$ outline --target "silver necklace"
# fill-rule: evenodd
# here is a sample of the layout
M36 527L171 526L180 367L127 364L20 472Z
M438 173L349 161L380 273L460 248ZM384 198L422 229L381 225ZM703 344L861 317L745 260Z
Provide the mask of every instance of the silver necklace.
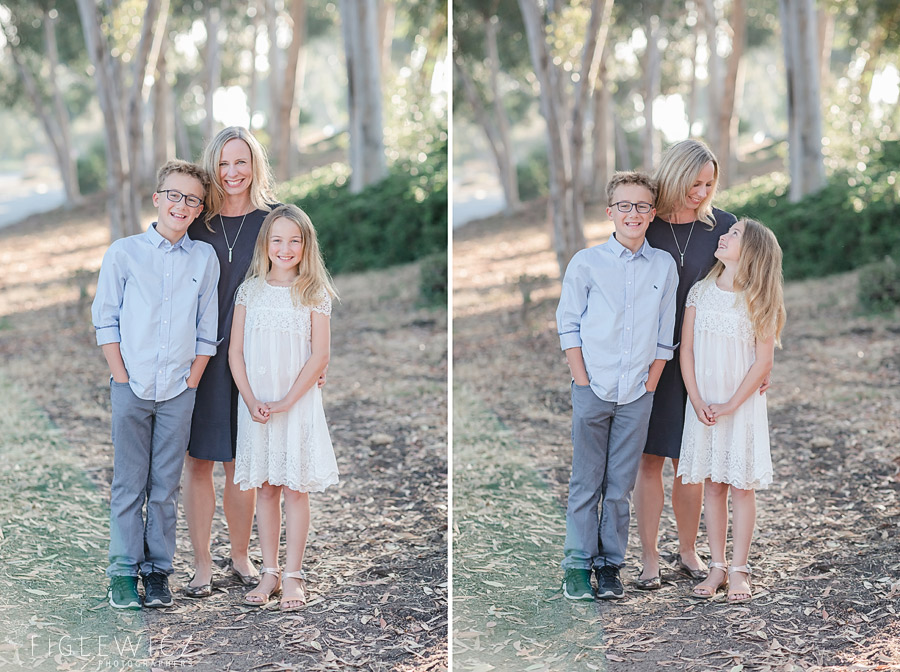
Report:
M696 220L691 223L691 228L689 232L684 249L682 250L678 242L677 237L675 234L674 228L671 222L669 222L673 237L680 256L681 266L683 269L684 265L684 256L688 248L689 243L690 239Z
M221 212L219 215L228 252L228 262L232 263L232 252L242 229L243 224L248 212L243 215L239 229L232 244L229 244L223 218L222 218Z

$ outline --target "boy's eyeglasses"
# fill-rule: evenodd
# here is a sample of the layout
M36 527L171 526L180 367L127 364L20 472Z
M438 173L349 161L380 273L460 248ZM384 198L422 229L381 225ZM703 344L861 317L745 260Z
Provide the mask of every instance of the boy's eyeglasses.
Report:
M630 202L621 201L616 203L611 204L610 208L614 206L622 213L631 213L633 206L639 214L648 214L652 210L653 205L649 203L643 202L634 203Z
M163 190L156 192L166 194L167 199L172 202L177 203L184 199L187 206L192 207L198 207L203 203L202 199L195 196L182 194L178 190Z

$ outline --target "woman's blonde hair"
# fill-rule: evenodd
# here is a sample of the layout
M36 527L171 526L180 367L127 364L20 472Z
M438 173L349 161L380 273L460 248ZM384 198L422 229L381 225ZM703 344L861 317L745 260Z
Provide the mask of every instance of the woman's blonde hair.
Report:
M278 205L267 215L262 224L257 239L246 279L259 278L265 279L272 265L268 255L268 244L272 225L278 218L286 218L295 223L300 230L303 247L302 258L298 267L298 275L291 285L291 294L295 305L316 306L321 302L323 289L329 293L332 298L339 299L339 295L327 270L318 243L315 229L307 214L294 204Z
M246 128L231 126L220 131L207 145L203 153L201 164L210 177L210 187L207 193L205 207L206 226L210 231L214 231L211 224L214 217L220 214L225 201L225 192L221 182L219 164L224 146L229 141L235 139L243 140L250 149L252 177L250 188L250 200L255 209L270 210L271 204L277 202L274 191L275 185L265 149Z
M719 164L714 154L704 142L694 139L689 139L677 143L669 148L663 156L654 176L658 189L656 208L659 216L670 221L674 214L685 207L685 201L699 174L708 162L712 162L714 169L713 183L706 197L697 208L697 219L706 223L711 229L715 227L715 219L712 214L712 204L719 178Z
M734 280L734 289L742 294L747 305L750 320L757 340L766 340L774 334L776 346L781 347L780 337L786 321L786 313L783 296L782 251L775 235L770 229L755 220L744 218L734 224L744 224L740 254ZM718 260L706 278L714 281L724 270L723 262Z

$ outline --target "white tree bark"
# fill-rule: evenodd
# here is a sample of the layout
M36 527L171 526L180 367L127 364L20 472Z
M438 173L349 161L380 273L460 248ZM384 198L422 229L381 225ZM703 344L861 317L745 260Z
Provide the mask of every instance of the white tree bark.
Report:
M380 51L378 43L377 5L375 0L340 0L340 12L348 76L348 102L350 137L351 193L359 193L368 185L383 179L387 173L384 149L380 73Z
M727 61L727 66L717 120L718 127L715 134L718 139L718 144L714 149L720 165L719 185L726 189L733 181L732 171L735 165L735 151L737 143L737 129L739 117L734 114L738 92L738 87L742 84L741 65L746 43L746 14L743 0L732 0L732 17L730 22L732 33L732 50Z
M48 12L43 12L44 37L45 49L49 63L50 75L47 83L50 88L50 93L53 106L58 133L58 147L56 151L60 171L67 197L67 205L77 204L81 199L77 176L77 165L72 145L68 112L65 107L59 85L59 59L55 28L57 18L53 18Z
M647 23L647 45L643 60L643 86L644 116L643 169L648 172L652 171L657 162L660 151L660 143L659 134L655 128L653 109L653 103L659 94L660 88L662 58L659 47L659 42L664 31L659 15L651 15Z
M305 53L307 4L305 0L290 0L290 22L292 30L292 40L287 52L287 58L283 74L284 78L278 101L276 128L279 134L274 143L275 173L278 180L288 180L291 174L291 160L293 145L293 139L297 133L297 110L296 99L297 81L304 69L301 56Z
M718 126L717 122L720 103L721 69L721 62L717 52L717 41L716 30L718 19L714 0L705 0L703 6L703 16L708 54L707 70L708 74L707 97L707 107L706 140L710 147L718 146Z
M789 132L789 168L791 179L789 201L795 202L825 186L824 162L821 149L822 121L819 81L820 68L817 21L814 0L780 0L787 80Z
M213 102L214 94L220 85L221 62L220 48L218 37L221 20L220 8L215 3L207 3L205 17L207 36L204 59L204 71L203 76L205 100L205 115L203 126L204 138L208 141L212 139L215 131L215 126L213 110Z
M500 149L503 156L503 163L498 165L506 199L506 213L511 214L521 209L516 168L517 163L511 137L508 115L503 105L499 84L500 72L500 60L497 38L498 23L488 19L485 26L486 31L485 44L490 74L489 79L493 109L493 116L496 122Z
M606 185L614 172L616 156L614 133L614 115L611 88L607 80L608 70L608 60L610 56L609 42L607 40L601 59L595 84L593 114L592 139L592 168L591 172L592 182L591 196L594 201L606 201Z
M152 144L153 152L152 165L157 168L170 159L176 157L174 128L172 116L173 108L171 88L168 80L166 54L169 40L165 40L161 45L156 62L156 76L152 91L153 99L153 119Z

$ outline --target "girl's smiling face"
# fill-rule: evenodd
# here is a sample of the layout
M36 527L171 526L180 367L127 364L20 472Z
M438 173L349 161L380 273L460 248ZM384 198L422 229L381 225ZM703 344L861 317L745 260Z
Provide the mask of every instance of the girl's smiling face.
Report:
M252 157L250 148L245 141L239 138L232 138L223 146L219 162L219 181L227 196L237 196L249 190L252 180Z
M303 248L303 240L299 226L293 221L285 217L278 217L271 225L268 242L268 256L273 270L284 272L289 271L298 272L298 267L302 260Z
M709 196L715 183L715 166L711 160L705 164L696 177L685 198L685 208L689 209L696 212L700 206Z
M740 257L744 227L743 222L737 222L731 226L728 232L720 236L718 246L714 256L723 262L732 262L737 263Z

